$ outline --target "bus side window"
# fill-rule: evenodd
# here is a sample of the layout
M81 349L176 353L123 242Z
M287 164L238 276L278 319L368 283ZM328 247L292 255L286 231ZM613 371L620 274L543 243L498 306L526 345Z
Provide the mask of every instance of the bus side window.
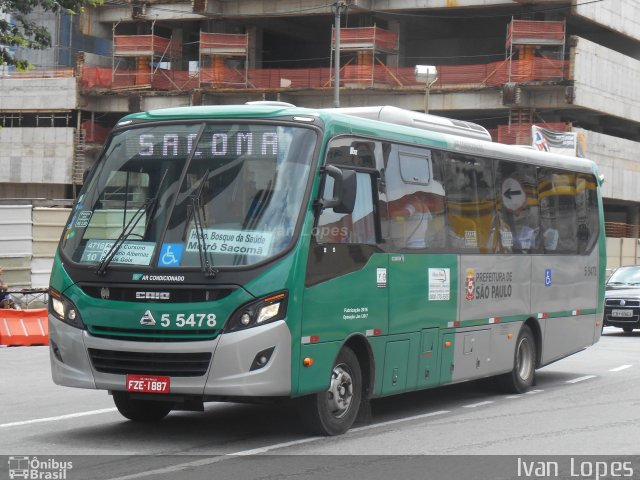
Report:
M539 207L537 187L537 170L535 166L526 164L504 161L498 161L496 165L496 204L498 213L496 253L536 253L540 247L539 236Z
M579 174L576 179L576 205L577 225L578 247L578 253L583 254L589 253L597 242L599 228L598 207L596 178L590 175Z
M373 200L372 177L370 173L357 172L357 189L355 207L352 213L348 214L335 213L331 208L324 209L320 215L315 232L317 244L332 243L351 243L376 244L376 234L375 213ZM333 178L326 176L323 198L331 198L333 190Z
M394 145L385 168L386 204L381 207L384 235L394 249L443 249L446 245L446 234L444 208L445 191L443 185L439 159L440 153L425 149Z
M494 228L497 217L495 207L496 203L493 174L493 164L492 160L464 155L449 155L445 163L445 171L447 199L447 216L451 246L454 250L475 251L482 253L492 253L494 249Z
M577 245L578 235L576 217L576 174L554 169L540 168L538 182L538 189L540 201L540 222L544 253L557 253L574 254L578 252Z
M376 162L375 153L376 143L369 141L357 141L347 137L333 139L328 150L326 162L329 164L342 165L346 165L354 167L372 168L376 168Z

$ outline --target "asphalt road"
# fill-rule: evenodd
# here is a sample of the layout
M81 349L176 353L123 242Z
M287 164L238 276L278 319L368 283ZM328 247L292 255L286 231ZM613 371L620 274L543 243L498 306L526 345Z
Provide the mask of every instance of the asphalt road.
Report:
M48 459L70 459L75 465L65 478L127 479L224 478L326 478L357 473L364 478L415 478L410 471L424 472L426 459L440 459L428 468L443 474L419 478L486 478L477 472L488 470L487 478L524 478L517 469L517 457L537 455L547 458L560 455L560 471L573 456L609 455L622 461L640 455L640 331L628 336L608 326L599 344L538 371L536 388L523 396L500 395L485 382L472 382L376 400L372 405L372 423L354 428L343 436L327 438L310 437L302 428L294 410L287 406L263 406L215 403L207 405L205 413L174 412L158 424L136 424L121 418L106 392L56 387L50 378L48 347L0 348L0 455ZM0 480L7 470L4 460L0 465ZM640 463L633 474L640 475ZM479 474L469 476L468 468Z

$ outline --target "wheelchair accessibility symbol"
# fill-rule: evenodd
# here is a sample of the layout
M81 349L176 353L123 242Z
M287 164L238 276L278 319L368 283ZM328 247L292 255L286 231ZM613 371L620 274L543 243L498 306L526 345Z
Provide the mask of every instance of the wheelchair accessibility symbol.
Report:
M550 287L552 284L552 270L550 269L545 269L545 285L546 287Z
M180 265L182 255L183 251L183 245L175 243L167 243L163 245L160 254L158 262L158 266L171 267L175 267Z

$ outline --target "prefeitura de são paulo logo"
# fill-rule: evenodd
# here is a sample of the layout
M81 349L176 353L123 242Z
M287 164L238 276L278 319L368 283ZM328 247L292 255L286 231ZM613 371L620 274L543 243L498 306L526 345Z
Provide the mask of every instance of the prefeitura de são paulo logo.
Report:
M10 456L8 460L9 474L10 479L56 480L64 480L68 478L67 472L73 468L72 461L62 461L51 458L41 459L35 456Z
M475 272L473 268L468 268L466 271L466 300L473 300L474 296L475 281L474 280L475 276Z

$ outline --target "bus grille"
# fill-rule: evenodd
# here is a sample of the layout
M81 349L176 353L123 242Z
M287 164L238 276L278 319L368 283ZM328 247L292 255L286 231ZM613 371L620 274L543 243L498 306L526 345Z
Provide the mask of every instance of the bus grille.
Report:
M99 372L111 374L141 374L164 375L175 377L193 377L202 376L207 372L212 356L211 352L187 353L132 352L95 349L89 349L89 355L94 369Z
M210 340L215 339L220 330L211 329L199 330L153 330L127 329L99 326L91 326L87 328L91 335L103 338L115 339L123 341L154 342L176 342L195 341Z

